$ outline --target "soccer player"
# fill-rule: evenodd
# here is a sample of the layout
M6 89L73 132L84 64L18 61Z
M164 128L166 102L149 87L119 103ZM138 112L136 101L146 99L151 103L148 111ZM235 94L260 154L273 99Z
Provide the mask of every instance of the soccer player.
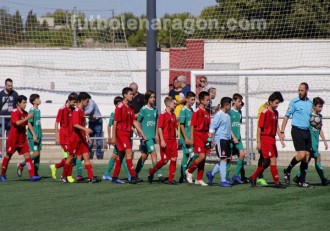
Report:
M54 165L50 165L53 180L54 179L56 179L56 170L64 166L66 159L68 156L68 151L70 135L71 121L72 114L76 104L78 100L78 94L74 92L72 92L68 97L66 104L59 109L57 115L55 125L55 130L56 144L60 144L62 148L62 153L64 158L58 163ZM70 163L70 168L68 171L67 181L72 184L75 180L72 176L72 166ZM78 176L81 175L81 168L78 168L80 166L77 166L77 168ZM59 130L58 125L60 125L60 129Z
M154 167L157 163L157 154L155 148L155 142L159 140L158 137L157 127L158 117L158 109L154 106L155 102L155 93L149 90L145 94L145 99L146 105L141 108L139 113L137 119L141 124L142 130L146 136L146 140L141 142L141 156L138 161L137 165L135 169L137 176L143 167L144 163L150 154L152 160L152 164ZM160 168L157 172L160 182L164 182L165 180L161 173Z
M196 96L194 92L190 91L185 96L187 100L185 106L181 109L179 117L180 126L180 130L181 134L180 138L182 145L183 155L181 163L181 176L179 182L179 183L183 183L186 179L186 175L185 173L187 169L188 163L193 159L194 155L193 147L193 143L191 143L191 137L190 133L191 127L191 121L193 113L193 111L192 107L195 102L195 98Z
M329 185L330 181L325 178L323 169L321 163L321 158L320 153L318 149L319 142L319 138L320 136L323 142L324 142L325 150L327 150L328 146L327 141L323 132L322 128L318 129L310 125L309 129L311 134L312 142L312 151L309 158L309 163L312 157L315 161L315 168L321 180L322 187L323 186ZM321 112L323 108L324 103L325 103L323 99L319 97L315 97L313 100L313 115L322 117ZM298 172L296 176L293 180L293 181L297 183L300 181L300 177L301 173L298 169Z
M119 152L119 158L116 162L112 181L117 182L120 171L122 160L126 157L127 166L131 176L131 183L135 184L139 182L139 180L136 175L133 164L132 159L131 131L133 125L137 130L142 138L142 140L147 140L136 118L133 108L129 104L133 98L133 88L126 87L122 90L123 102L119 103L115 110L115 114L113 128L112 133L111 144L114 145L116 144Z
M213 178L216 173L220 172L221 181L220 186L223 187L232 187L232 182L227 180L226 171L226 166L228 161L231 157L230 143L231 137L231 122L230 117L228 113L230 111L232 99L229 97L223 97L220 102L221 108L215 115L210 126L209 133L210 133L209 137L213 144L214 143L216 148L216 152L220 160L215 166L212 172L207 172L208 182L209 180L209 185L213 186Z
M196 111L192 114L191 129L190 133L191 135L191 141L194 145L194 152L200 156L196 159L190 167L190 168L186 170L186 178L189 183L193 183L192 174L198 168L197 176L195 182L196 185L207 186L207 184L203 181L203 177L205 164L206 155L210 153L211 145L211 139L208 134L211 120L209 111L206 109L210 102L210 97L208 92L203 91L199 95L199 101L200 103Z
M119 160L118 151L116 146L115 144L113 151L113 153L109 161L106 169L103 175L103 179L110 181L112 181L112 177L109 175L117 159ZM108 144L111 144L111 134L112 128L114 121L115 114L113 111L110 115L107 131L108 131ZM131 176L129 172L126 164L126 160L124 158L124 160L122 163L122 164L127 175L127 177L129 181L131 180ZM116 106L123 101L123 98L120 96L118 96L114 98L114 105ZM118 179L117 180L115 183L121 184L125 183L124 182Z
M311 136L309 128L310 124L309 120L312 112L312 108L313 104L311 100L307 96L309 88L308 83L303 82L299 86L298 90L299 96L291 100L288 109L284 118L282 122L281 132L282 138L284 141L285 128L289 119L292 115L292 127L291 134L294 146L297 153L293 158L288 166L284 171L284 179L286 184L290 184L290 174L293 167L301 161L300 169L301 173L300 180L298 184L299 187L308 188L313 188L314 186L305 181L306 174L308 169L308 163L310 152L312 151Z
M164 112L160 114L158 124L158 128L160 151L161 158L153 168L149 169L149 174L148 179L149 183L152 183L154 175L156 172L170 161L168 180L166 183L174 185L178 184L174 179L176 168L176 163L178 155L178 146L176 138L176 134L178 125L176 116L175 116L174 112L176 105L176 101L171 97L167 97L163 100L166 107Z
M244 183L240 178L238 175L241 171L241 167L242 169L244 167L244 163L245 153L241 139L240 126L242 120L242 116L239 110L240 110L243 98L241 94L235 93L233 96L233 101L231 110L228 113L230 117L231 121L231 133L232 139L230 144L231 148L231 154L234 155L238 155L238 157L236 169L234 174L232 177L232 181L235 183L242 184ZM231 164L228 161L227 166L227 177L229 177L229 172Z
M25 110L27 102L27 98L23 95L19 95L16 100L16 108L11 113L11 129L7 140L6 149L6 155L3 159L2 164L2 169L0 179L3 182L7 182L6 173L10 160L13 154L17 151L19 155L23 155L25 159L28 170L30 177L30 181L36 181L41 179L41 177L35 175L35 168L31 158L30 153L28 142L26 134L26 126L29 119L33 118L34 114L28 114Z
M30 151L34 153L30 155L30 156L33 161L34 161L35 171L35 175L38 175L39 166L40 162L40 152L42 148L42 132L41 123L40 118L41 120L41 114L39 109L38 108L41 103L40 96L37 94L31 94L29 100L33 107L29 110L29 114L33 114L34 116L28 120L28 140ZM22 176L22 172L25 165L26 165L26 161L21 162L23 163L18 163L17 166L17 174L20 178Z
M89 133L92 133L92 129L86 128L85 119L84 108L88 105L89 99L89 94L85 92L80 92L78 96L78 102L76 107L72 114L70 129L70 142L68 150L69 154L65 162L63 169L62 175L62 179L61 179L63 183L67 183L67 177L69 172L72 167L72 161L75 155L78 159L84 159L85 165L90 183L95 183L100 182L98 178L94 176L92 165L90 159L88 145L86 138L90 141Z
M268 103L268 108L264 110L261 114L258 122L257 139L257 150L261 150L264 159L262 166L258 166L256 170L249 179L253 188L256 186L256 179L258 175L270 166L270 170L275 184L275 188L286 188L286 186L280 183L279 180L278 171L276 163L277 159L277 154L276 141L275 137L277 133L280 138L281 143L283 148L285 147L285 144L280 133L280 129L278 123L278 115L277 108L279 103L283 102L283 96L279 93L274 93L269 96Z

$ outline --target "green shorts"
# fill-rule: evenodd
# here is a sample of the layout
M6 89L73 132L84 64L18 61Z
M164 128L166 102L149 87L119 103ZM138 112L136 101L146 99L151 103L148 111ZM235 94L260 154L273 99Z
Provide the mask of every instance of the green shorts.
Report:
M40 138L38 141L39 142L34 142L34 140L32 139L28 139L29 147L31 152L37 151L41 151L42 149L42 143Z
M317 145L313 145L312 143L312 150L310 154L311 159L312 158L316 158L320 157L320 152L318 150L318 143Z
M141 142L140 147L140 151L143 153L150 154L155 151L155 139L148 139L150 140L142 141Z
M115 145L113 150L113 154L118 155L118 153L119 153L116 145Z
M233 155L239 155L239 152L244 149L243 146L242 141L239 140L239 143L235 144L232 140L230 143L231 153Z
M186 155L194 152L193 148L194 147L190 145L186 145L184 141L182 144L182 148L183 154L187 154Z

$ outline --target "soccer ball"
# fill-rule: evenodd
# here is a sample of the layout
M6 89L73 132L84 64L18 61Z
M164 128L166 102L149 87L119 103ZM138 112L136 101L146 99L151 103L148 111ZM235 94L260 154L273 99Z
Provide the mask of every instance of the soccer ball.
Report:
M318 115L312 115L310 118L310 123L312 127L315 127L321 124L322 122L322 118Z

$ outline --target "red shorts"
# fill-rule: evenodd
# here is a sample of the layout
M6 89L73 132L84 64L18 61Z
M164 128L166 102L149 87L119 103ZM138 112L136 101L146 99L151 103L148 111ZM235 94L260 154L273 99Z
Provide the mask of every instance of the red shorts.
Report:
M272 158L277 156L277 152L276 141L274 137L265 136L261 136L260 140L261 152L263 156L265 159Z
M161 142L159 139L160 151L161 159L165 159L168 160L172 158L177 158L178 156L178 147L177 140L166 140L165 138L166 147L164 148L161 147Z
M120 152L125 150L128 149L132 149L131 140L131 133L129 132L118 131L120 130L117 131L116 144L117 148Z
M211 150L206 148L205 149L205 145L207 141L208 137L208 133L206 132L202 132L194 131L194 153L198 154L202 153L209 154Z
M89 153L88 143L84 140L79 140L81 141L72 141L69 146L69 148L68 150L70 155L81 155L85 153Z
M17 144L12 142L11 143L9 139L7 142L6 148L6 152L11 155L15 153L17 151L19 155L25 154L26 153L30 153L30 151L27 139L23 144Z

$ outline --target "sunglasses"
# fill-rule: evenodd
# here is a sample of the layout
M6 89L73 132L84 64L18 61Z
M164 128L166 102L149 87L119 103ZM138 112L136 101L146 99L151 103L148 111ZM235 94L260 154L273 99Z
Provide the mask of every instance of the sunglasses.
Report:
M206 83L206 80L200 80L201 83Z

